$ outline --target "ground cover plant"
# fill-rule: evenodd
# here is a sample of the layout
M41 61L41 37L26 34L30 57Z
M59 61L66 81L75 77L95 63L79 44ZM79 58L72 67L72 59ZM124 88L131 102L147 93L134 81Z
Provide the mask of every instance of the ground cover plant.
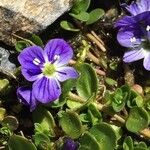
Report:
M1 64L0 73L0 149L21 150L118 150L150 150L150 47L150 0L122 1L116 0L112 1L108 0L75 0L72 9L44 32L39 35L31 34L29 38L24 38L17 35L13 35L19 39L12 49L14 50L9 57L5 50L0 59ZM12 71L7 71L7 67L11 68Z

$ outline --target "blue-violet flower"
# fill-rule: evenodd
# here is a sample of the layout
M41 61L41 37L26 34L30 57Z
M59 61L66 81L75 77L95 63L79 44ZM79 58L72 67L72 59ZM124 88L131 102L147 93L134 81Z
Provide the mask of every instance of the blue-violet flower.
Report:
M139 60L143 58L144 58L143 65L146 70L150 70L150 21L149 17L146 17L145 19L144 13L138 15L140 15L141 24L135 24L131 26L123 28L119 31L117 35L117 39L120 44L125 47L127 47L131 50L126 52L125 53L123 57L123 61L128 63L131 62ZM137 19L137 16L136 17Z
M73 51L69 44L67 43L62 39L53 39L48 42L45 47L44 50L40 47L38 46L33 46L26 48L22 51L18 57L18 59L21 65L21 70L24 77L29 81L34 82L32 86L32 88L27 88L23 87L19 88L17 92L20 99L25 103L25 102L30 105L30 109L33 110L35 107L37 102L46 103L48 103L58 99L61 93L61 89L60 82L62 82L68 79L73 78L77 78L78 74L74 68L67 66L66 66L71 58L73 57Z
M150 0L139 0L135 1L131 1L133 2L129 5L125 4L125 3L121 5L133 16L135 16L144 12L149 11L150 11Z

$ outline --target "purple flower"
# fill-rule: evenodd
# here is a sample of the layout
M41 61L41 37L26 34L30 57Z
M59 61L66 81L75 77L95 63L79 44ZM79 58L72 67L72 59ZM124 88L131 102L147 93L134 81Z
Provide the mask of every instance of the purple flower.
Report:
M119 31L117 35L117 39L120 44L125 47L128 47L130 50L126 52L125 53L123 57L123 61L128 63L136 61L144 58L143 65L146 70L150 70L150 20L144 20L143 18L143 24L141 25L136 25L132 27L124 28L123 28Z
M137 28L138 25L140 28L141 24L143 26L145 23L146 25L148 21L149 23L150 17L150 11L146 11L148 12L144 12L135 16L125 16L123 17L115 23L114 27L120 29L120 30L126 28Z
M38 102L37 101L32 93L32 88L28 87L21 87L17 89L17 94L18 98L22 104L23 103L25 105L29 105L30 107L30 111L33 111L35 108Z
M130 5L124 4L121 5L133 16L136 16L137 15L147 11L150 11L150 0L138 0L135 2L134 0Z
M44 50L42 48L38 46L33 46L26 48L22 51L18 57L18 59L21 65L21 70L24 77L29 81L34 82L32 86L32 89L26 89L26 90L22 88L18 89L18 95L20 95L25 101L31 105L33 105L32 102L35 103L32 101L37 101L43 103L48 103L58 99L61 93L61 89L60 82L62 82L68 79L73 78L77 78L78 74L74 68L67 66L66 66L71 58L73 57L73 51L69 44L68 44L62 39L53 39L48 42L45 47Z
M78 146L78 144L71 139L69 138L67 138L64 144L63 149L64 150L77 150Z

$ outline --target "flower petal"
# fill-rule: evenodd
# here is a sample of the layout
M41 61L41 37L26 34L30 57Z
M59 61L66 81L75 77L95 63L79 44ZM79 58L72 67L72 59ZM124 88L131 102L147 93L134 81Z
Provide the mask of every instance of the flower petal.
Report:
M56 72L57 70L56 78L61 82L62 82L68 79L73 78L77 78L79 75L75 69L71 67L59 67L61 68L57 68Z
M141 59L144 58L144 52L141 48L141 50L133 50L126 52L125 53L123 57L123 61L129 63L129 62L133 62Z
M137 0L136 2L134 1L129 5L128 5L124 3L120 5L125 8L130 14L131 12L131 15L135 16L144 12L149 11L150 11L150 1L148 0Z
M49 60L51 62L56 62L54 63L58 65L56 66L63 66L63 65L68 63L69 61L73 56L73 51L69 44L65 41L62 39L52 39L54 40L50 40L45 47L44 51L45 53L45 57L48 57L44 59L48 59L47 61Z
M17 95L21 103L26 104L24 105L29 105L30 107L30 111L33 111L35 108L37 104L36 100L32 93L32 89L29 87L21 87L17 89Z
M141 39L137 36L141 36L139 35L138 34L138 30L134 29L127 29L129 30L123 29L125 30L120 30L117 35L117 39L120 44L121 45L125 47L136 47L140 45L141 43Z
M61 90L59 82L54 78L48 78L44 77L34 82L32 87L33 89L33 93L37 100L42 103L48 103L53 101L59 98L60 94L61 94Z
M143 63L145 69L150 71L150 52L147 52L147 54L145 56Z
M36 80L39 74L41 74L41 66L45 61L43 55L43 51L41 47L37 46L32 46L27 48L26 48L22 51L18 57L18 59L20 63L22 66L22 73L27 80L32 81Z
M134 17L129 16L125 16L123 17L119 20L118 20L114 26L114 27L119 28L127 27L132 26L137 23L137 22Z

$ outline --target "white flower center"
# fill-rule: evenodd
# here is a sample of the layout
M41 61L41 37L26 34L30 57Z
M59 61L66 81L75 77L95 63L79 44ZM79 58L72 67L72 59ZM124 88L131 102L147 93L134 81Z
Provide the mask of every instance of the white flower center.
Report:
M33 63L36 65L38 65L42 62L37 58L36 57L33 61Z
M59 55L55 55L54 58L55 61L59 59L61 57Z
M147 31L149 32L150 30L150 25L147 25L146 30Z
M136 42L136 38L135 37L131 37L133 38L130 38L131 43Z

